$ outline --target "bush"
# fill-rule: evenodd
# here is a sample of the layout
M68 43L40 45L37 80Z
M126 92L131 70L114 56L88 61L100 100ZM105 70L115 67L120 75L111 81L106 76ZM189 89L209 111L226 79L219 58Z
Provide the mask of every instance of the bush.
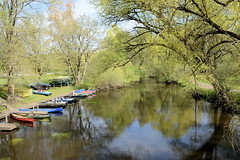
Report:
M96 88L109 88L123 86L124 84L124 73L123 69L119 68L114 69L110 68L99 77L96 82Z

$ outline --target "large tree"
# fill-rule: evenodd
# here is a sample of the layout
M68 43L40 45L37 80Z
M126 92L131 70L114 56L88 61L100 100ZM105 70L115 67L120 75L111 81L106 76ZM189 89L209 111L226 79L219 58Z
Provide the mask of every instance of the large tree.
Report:
M103 18L104 22L111 23L116 23L124 21L135 21L138 25L135 27L137 35L129 41L129 45L136 51L128 58L131 58L138 54L141 50L154 46L163 46L173 51L172 53L178 54L182 59L192 70L192 74L196 76L197 73L206 73L205 75L213 85L220 101L225 104L230 104L229 94L228 93L230 89L222 82L217 69L220 62L222 62L224 56L231 54L237 55L240 39L240 30L239 26L240 16L240 2L237 0L228 0L224 1L220 0L187 0L183 1L171 0L167 1L159 0L160 1L152 0L92 0L99 8L99 13ZM152 34L154 40L136 43L136 39L150 33Z
M73 17L73 5L70 0L66 3L62 3L56 8L50 8L49 12L49 16L52 23L51 28L51 34L53 38L53 41L55 45L55 52L63 59L64 63L68 66L69 70L69 74L74 81L76 85L82 85L84 81L87 69L88 61L92 54L98 50L98 46L99 42L98 39L99 27L97 21L93 20L88 17L84 16L80 16L79 18L75 19Z
M44 73L48 70L50 58L48 54L50 51L50 44L49 46L50 41L49 37L47 34L47 28L45 24L46 20L44 16L42 14L38 14L40 15L34 16L28 20L24 21L25 23L25 29L26 27L25 35L23 38L26 48L26 54L27 52L26 58L29 60L28 65L32 68L33 72L37 74L37 82L41 82L41 78Z
M34 4L35 2L46 3L46 1L44 0L37 1L35 0L2 0L0 3L0 28L1 50L1 63L8 77L8 95L7 99L10 103L14 101L14 81L16 74L17 67L19 63L19 56L20 56L25 52L20 48L22 48L21 37L23 30L21 30L22 20L27 18L29 17L28 15L33 13Z

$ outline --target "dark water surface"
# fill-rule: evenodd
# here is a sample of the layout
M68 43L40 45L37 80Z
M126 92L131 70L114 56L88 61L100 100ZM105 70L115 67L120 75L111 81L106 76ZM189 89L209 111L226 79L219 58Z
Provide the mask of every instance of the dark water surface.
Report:
M100 93L94 98L82 100L65 108L62 114L56 114L52 116L50 121L34 121L34 127L21 124L20 129L10 134L0 133L0 159L39 160L46 160L54 159L59 160L92 159L187 159L239 159L240 153L237 148L240 144L239 139L239 128L233 124L239 123L239 117L213 110L208 102L196 101L186 94L183 89L172 86L167 87L163 85L152 83L147 83L120 90L104 93Z

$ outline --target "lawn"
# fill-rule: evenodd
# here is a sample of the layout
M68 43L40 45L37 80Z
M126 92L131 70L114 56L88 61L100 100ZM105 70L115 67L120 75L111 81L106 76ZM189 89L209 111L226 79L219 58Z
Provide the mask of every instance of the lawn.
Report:
M36 102L53 97L66 93L73 91L75 89L71 86L63 87L57 87L51 88L50 87L49 92L53 92L51 96L37 95L34 94L30 96L23 98L22 97L23 91L25 90L29 90L30 88L27 83L20 80L16 79L15 88L15 96L19 98L17 98L19 102L19 103L15 105L15 106L33 103ZM7 85L7 79L3 77L0 77L0 99L6 100L7 98L7 94L8 90ZM50 78L51 79L63 78L67 77L61 74L47 74L43 76L42 77L42 83L48 83ZM0 105L0 110L2 110L5 108Z
M46 99L60 95L66 93L73 91L75 89L71 86L66 86L68 87L57 87L51 88L47 91L52 92L52 95L48 96L34 94L24 98L20 101L23 104L27 104L40 101Z
M5 78L1 78L0 76L0 86L7 85L7 79Z

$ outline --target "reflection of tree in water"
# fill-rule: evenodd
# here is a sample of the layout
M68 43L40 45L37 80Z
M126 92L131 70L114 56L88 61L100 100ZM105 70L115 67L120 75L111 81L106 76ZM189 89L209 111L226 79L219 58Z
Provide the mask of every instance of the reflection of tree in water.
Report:
M50 122L43 122L39 121L35 122L35 128L25 127L22 130L21 128L19 133L14 136L22 135L21 136L24 140L24 142L15 146L11 146L8 139L2 135L0 141L2 144L0 146L3 147L4 145L4 150L0 151L1 158L3 151L7 153L5 157L10 157L13 159L36 160L41 159L59 159L57 160L66 159L134 159L130 152L126 151L122 151L117 148L109 148L108 143L112 141L113 135L109 133L108 129L106 127L105 123L95 123L98 119L90 112L80 103L64 109L69 113L62 116L57 116ZM63 137L52 137L53 133L58 133L64 135ZM16 152L16 157L15 159L12 150Z
M161 132L166 137L173 137L177 138L185 134L188 130L194 120L194 110L192 109L193 103L192 99L186 96L189 96L181 90L175 86L169 86L167 87L155 87L154 90L150 90L147 92L142 92L139 102L135 104L135 108L139 110L139 121L142 126L147 123L151 123L153 129L156 129Z
M106 96L103 94L98 95L95 99L96 104L87 104L87 107L97 116L102 117L108 126L110 132L117 136L123 132L126 128L132 124L134 120L138 119L141 126L151 122L152 128L162 132L166 137L179 137L187 132L189 127L193 123L194 119L194 110L192 110L192 106L194 105L193 101L184 93L178 87L174 86L165 87L159 86L159 84L154 83L152 84L148 84L143 87L125 89L122 91L115 92Z
M81 159L133 159L130 153L126 152L116 149L110 149L108 146L108 142L115 138L109 132L104 123L95 123L98 121L92 113L87 110L85 106L81 102L70 108L72 112L69 112L70 117L69 124L72 128L71 132L72 134L71 138L55 142L55 147L52 155L52 159L59 159L60 156L62 160L63 159L77 159L81 156ZM77 113L77 118L76 115L72 113Z
M199 125L201 124L195 123L191 130L184 138L178 139L172 139L171 142L172 147L178 156L180 156L184 159L190 159L188 160L197 159L224 159L228 158L233 159L238 159L240 155L239 151L238 153L233 151L231 146L229 146L231 143L225 136L229 129L228 127L231 122L232 118L232 115L216 111L214 111L212 119L211 119L213 123L212 125L203 126ZM230 137L233 138L238 138L236 137ZM239 145L240 141L237 142ZM230 156L228 157L223 157L225 156ZM209 135L209 137L205 136ZM225 152L225 154L221 153ZM235 132L230 132L233 133Z
M131 147L131 152L126 148L112 148L108 145L112 143L113 139L117 137L122 133L137 119L142 126L147 123L160 132L169 139L173 154L182 159L205 159L214 157L215 155L221 156L221 152L228 152L224 147L225 140L226 130L223 126L228 126L231 120L231 116L212 111L206 103L199 102L195 102L186 96L182 91L175 87L162 88L155 85L145 86L138 89L126 89L117 91L110 95L100 94L94 98L94 102L86 99L66 108L62 116L53 116L51 122L43 122L39 121L35 122L35 128L25 127L15 134L14 137L20 137L25 139L23 144L16 145L11 147L3 135L0 140L6 148L2 149L2 144L0 154L6 150L6 154L14 159L13 154L13 150L16 154L18 159L105 159L136 159L137 154L133 153ZM55 138L51 135L54 133L63 133L64 137ZM145 149L141 147L134 152L140 152ZM234 154L231 149L228 153ZM207 124L202 122L207 120Z
M13 157L12 158L12 159L16 159L16 154L13 146L11 142L14 137L14 133L10 134L8 134L0 133L0 159L5 158ZM7 146L9 147L6 147Z

